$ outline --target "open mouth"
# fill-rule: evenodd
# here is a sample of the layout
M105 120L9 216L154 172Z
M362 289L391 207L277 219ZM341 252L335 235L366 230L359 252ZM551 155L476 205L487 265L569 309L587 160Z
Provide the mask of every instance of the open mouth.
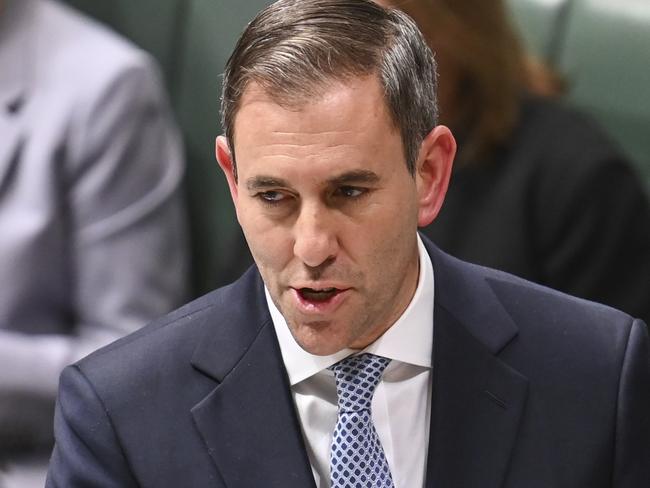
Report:
M336 288L313 289L311 288L301 288L297 290L302 299L312 302L326 302L332 298L341 291Z

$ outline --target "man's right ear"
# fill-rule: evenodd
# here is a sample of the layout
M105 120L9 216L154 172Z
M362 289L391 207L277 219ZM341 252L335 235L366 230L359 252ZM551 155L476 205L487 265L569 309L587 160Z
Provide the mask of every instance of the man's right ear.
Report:
M235 165L234 161L227 138L224 136L218 136L216 139L215 148L216 158L220 167L223 171L227 180L232 199L236 207L238 196L238 190Z

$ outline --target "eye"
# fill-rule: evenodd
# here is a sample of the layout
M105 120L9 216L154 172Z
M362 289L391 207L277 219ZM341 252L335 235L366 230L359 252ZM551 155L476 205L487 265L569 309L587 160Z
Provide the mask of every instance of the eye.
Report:
M343 197L348 198L357 198L362 196L367 193L368 189L350 186L344 186L337 189L336 194Z
M268 205L276 205L284 201L287 197L282 192L276 191L271 190L269 191L265 191L257 193L255 197L259 199L264 203Z

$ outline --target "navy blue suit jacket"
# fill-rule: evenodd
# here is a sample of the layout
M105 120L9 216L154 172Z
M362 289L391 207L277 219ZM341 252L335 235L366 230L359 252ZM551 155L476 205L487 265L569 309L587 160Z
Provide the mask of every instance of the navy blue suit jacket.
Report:
M650 365L647 328L642 322L610 308L567 296L500 272L457 261L426 242L435 270L433 389L426 487L445 488L542 488L640 488L650 483ZM237 282L201 298L166 317L69 367L62 373L55 425L56 442L47 483L49 488L120 487L314 487L314 481L259 274L253 267Z

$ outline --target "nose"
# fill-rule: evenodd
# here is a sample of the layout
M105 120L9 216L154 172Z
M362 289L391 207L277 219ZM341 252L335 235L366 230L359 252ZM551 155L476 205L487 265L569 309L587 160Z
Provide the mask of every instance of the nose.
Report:
M339 246L334 222L327 209L322 208L316 205L304 205L295 223L294 234L294 255L304 263L307 267L315 268L335 258L338 251Z

